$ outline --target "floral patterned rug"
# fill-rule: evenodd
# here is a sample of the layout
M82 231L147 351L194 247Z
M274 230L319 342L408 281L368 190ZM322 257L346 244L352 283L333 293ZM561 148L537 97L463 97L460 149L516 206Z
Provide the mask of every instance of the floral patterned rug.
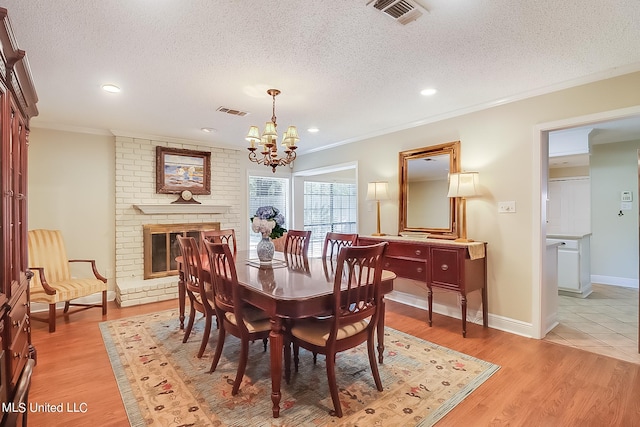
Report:
M216 373L208 374L217 334L214 326L210 343L201 360L197 356L204 320L197 321L189 341L183 345L177 310L169 310L160 312L100 323L100 327L130 422L132 426L341 426L430 426L434 424L498 370L498 366L408 335L390 328L385 329L385 347L384 363L379 366L384 392L377 392L370 369L365 344L337 356L337 376L344 416L340 419L329 414L333 408L327 384L324 356L319 356L315 366L311 354L301 348L299 373L292 373L290 385L283 381L280 418L274 419L271 415L269 353L263 351L262 341L251 344L248 366L239 393L231 397L231 390L236 371L240 340L228 335Z

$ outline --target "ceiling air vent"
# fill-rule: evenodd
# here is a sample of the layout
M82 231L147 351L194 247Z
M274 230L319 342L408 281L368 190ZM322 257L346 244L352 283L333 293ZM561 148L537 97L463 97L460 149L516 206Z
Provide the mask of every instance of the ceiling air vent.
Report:
M428 13L427 9L420 5L415 0L370 0L366 5L370 5L391 17L398 22L404 25L415 20L421 16L424 11Z
M250 113L242 111L241 111L224 107L220 106L216 111L222 112L225 113L232 115L240 116L244 116Z

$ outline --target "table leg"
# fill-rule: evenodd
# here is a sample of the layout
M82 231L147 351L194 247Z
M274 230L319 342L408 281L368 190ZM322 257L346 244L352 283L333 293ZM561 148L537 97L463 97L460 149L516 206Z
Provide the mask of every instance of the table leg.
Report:
M273 317L271 320L271 331L269 336L270 346L271 373L272 391L271 396L273 405L272 409L274 418L278 418L280 409L279 405L281 398L281 392L280 388L281 384L282 370L283 343L282 324L282 319L278 317Z
M184 275L180 267L179 268L178 293L179 305L179 313L180 329L182 330L184 329L185 311L185 306L186 288L184 279Z
M482 289L482 301L483 321L483 325L486 329L488 326L488 318L487 295L487 291L486 284Z
M432 316L433 310L432 312L433 300L433 294L432 287L427 287L428 303L428 323L431 328L432 325Z
M385 311L386 311L384 298L382 298L381 303L379 309L380 309L377 328L378 352L378 359L380 364L384 363L383 362L384 354L384 338L385 316Z
M462 333L463 337L467 337L466 336L467 305L467 300L466 295L462 294L461 297L462 317Z

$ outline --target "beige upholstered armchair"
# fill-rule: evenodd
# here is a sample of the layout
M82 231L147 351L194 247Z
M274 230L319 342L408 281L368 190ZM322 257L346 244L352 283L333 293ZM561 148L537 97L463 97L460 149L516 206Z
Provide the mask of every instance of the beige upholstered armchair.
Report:
M68 313L70 306L82 306L81 310L94 307L102 307L102 314L107 315L107 279L97 271L95 260L68 259L61 232L57 230L47 230L39 229L28 231L28 257L29 267L34 273L30 286L30 296L31 302L45 303L49 305L49 312L48 319L42 319L35 316L30 316L35 320L49 322L49 332L54 332L56 324L56 303L65 301L64 314ZM69 266L70 262L85 262L90 264L95 277L87 278L72 278ZM102 291L102 305L92 304L71 303L70 300L87 296Z

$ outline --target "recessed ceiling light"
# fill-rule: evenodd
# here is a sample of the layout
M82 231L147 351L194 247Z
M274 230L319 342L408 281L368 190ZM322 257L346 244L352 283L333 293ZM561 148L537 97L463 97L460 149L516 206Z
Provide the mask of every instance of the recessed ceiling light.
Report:
M319 132L319 129L314 127L310 127L312 128L308 128L307 131L311 133L315 133Z
M114 93L118 93L122 90L119 87L112 84L106 84L102 86L102 89L107 92Z
M207 133L211 133L215 131L215 129L213 128L204 127L200 129L202 130L200 131Z
M437 90L433 88L427 88L429 89L425 89L420 92L422 96L431 96L437 93Z

